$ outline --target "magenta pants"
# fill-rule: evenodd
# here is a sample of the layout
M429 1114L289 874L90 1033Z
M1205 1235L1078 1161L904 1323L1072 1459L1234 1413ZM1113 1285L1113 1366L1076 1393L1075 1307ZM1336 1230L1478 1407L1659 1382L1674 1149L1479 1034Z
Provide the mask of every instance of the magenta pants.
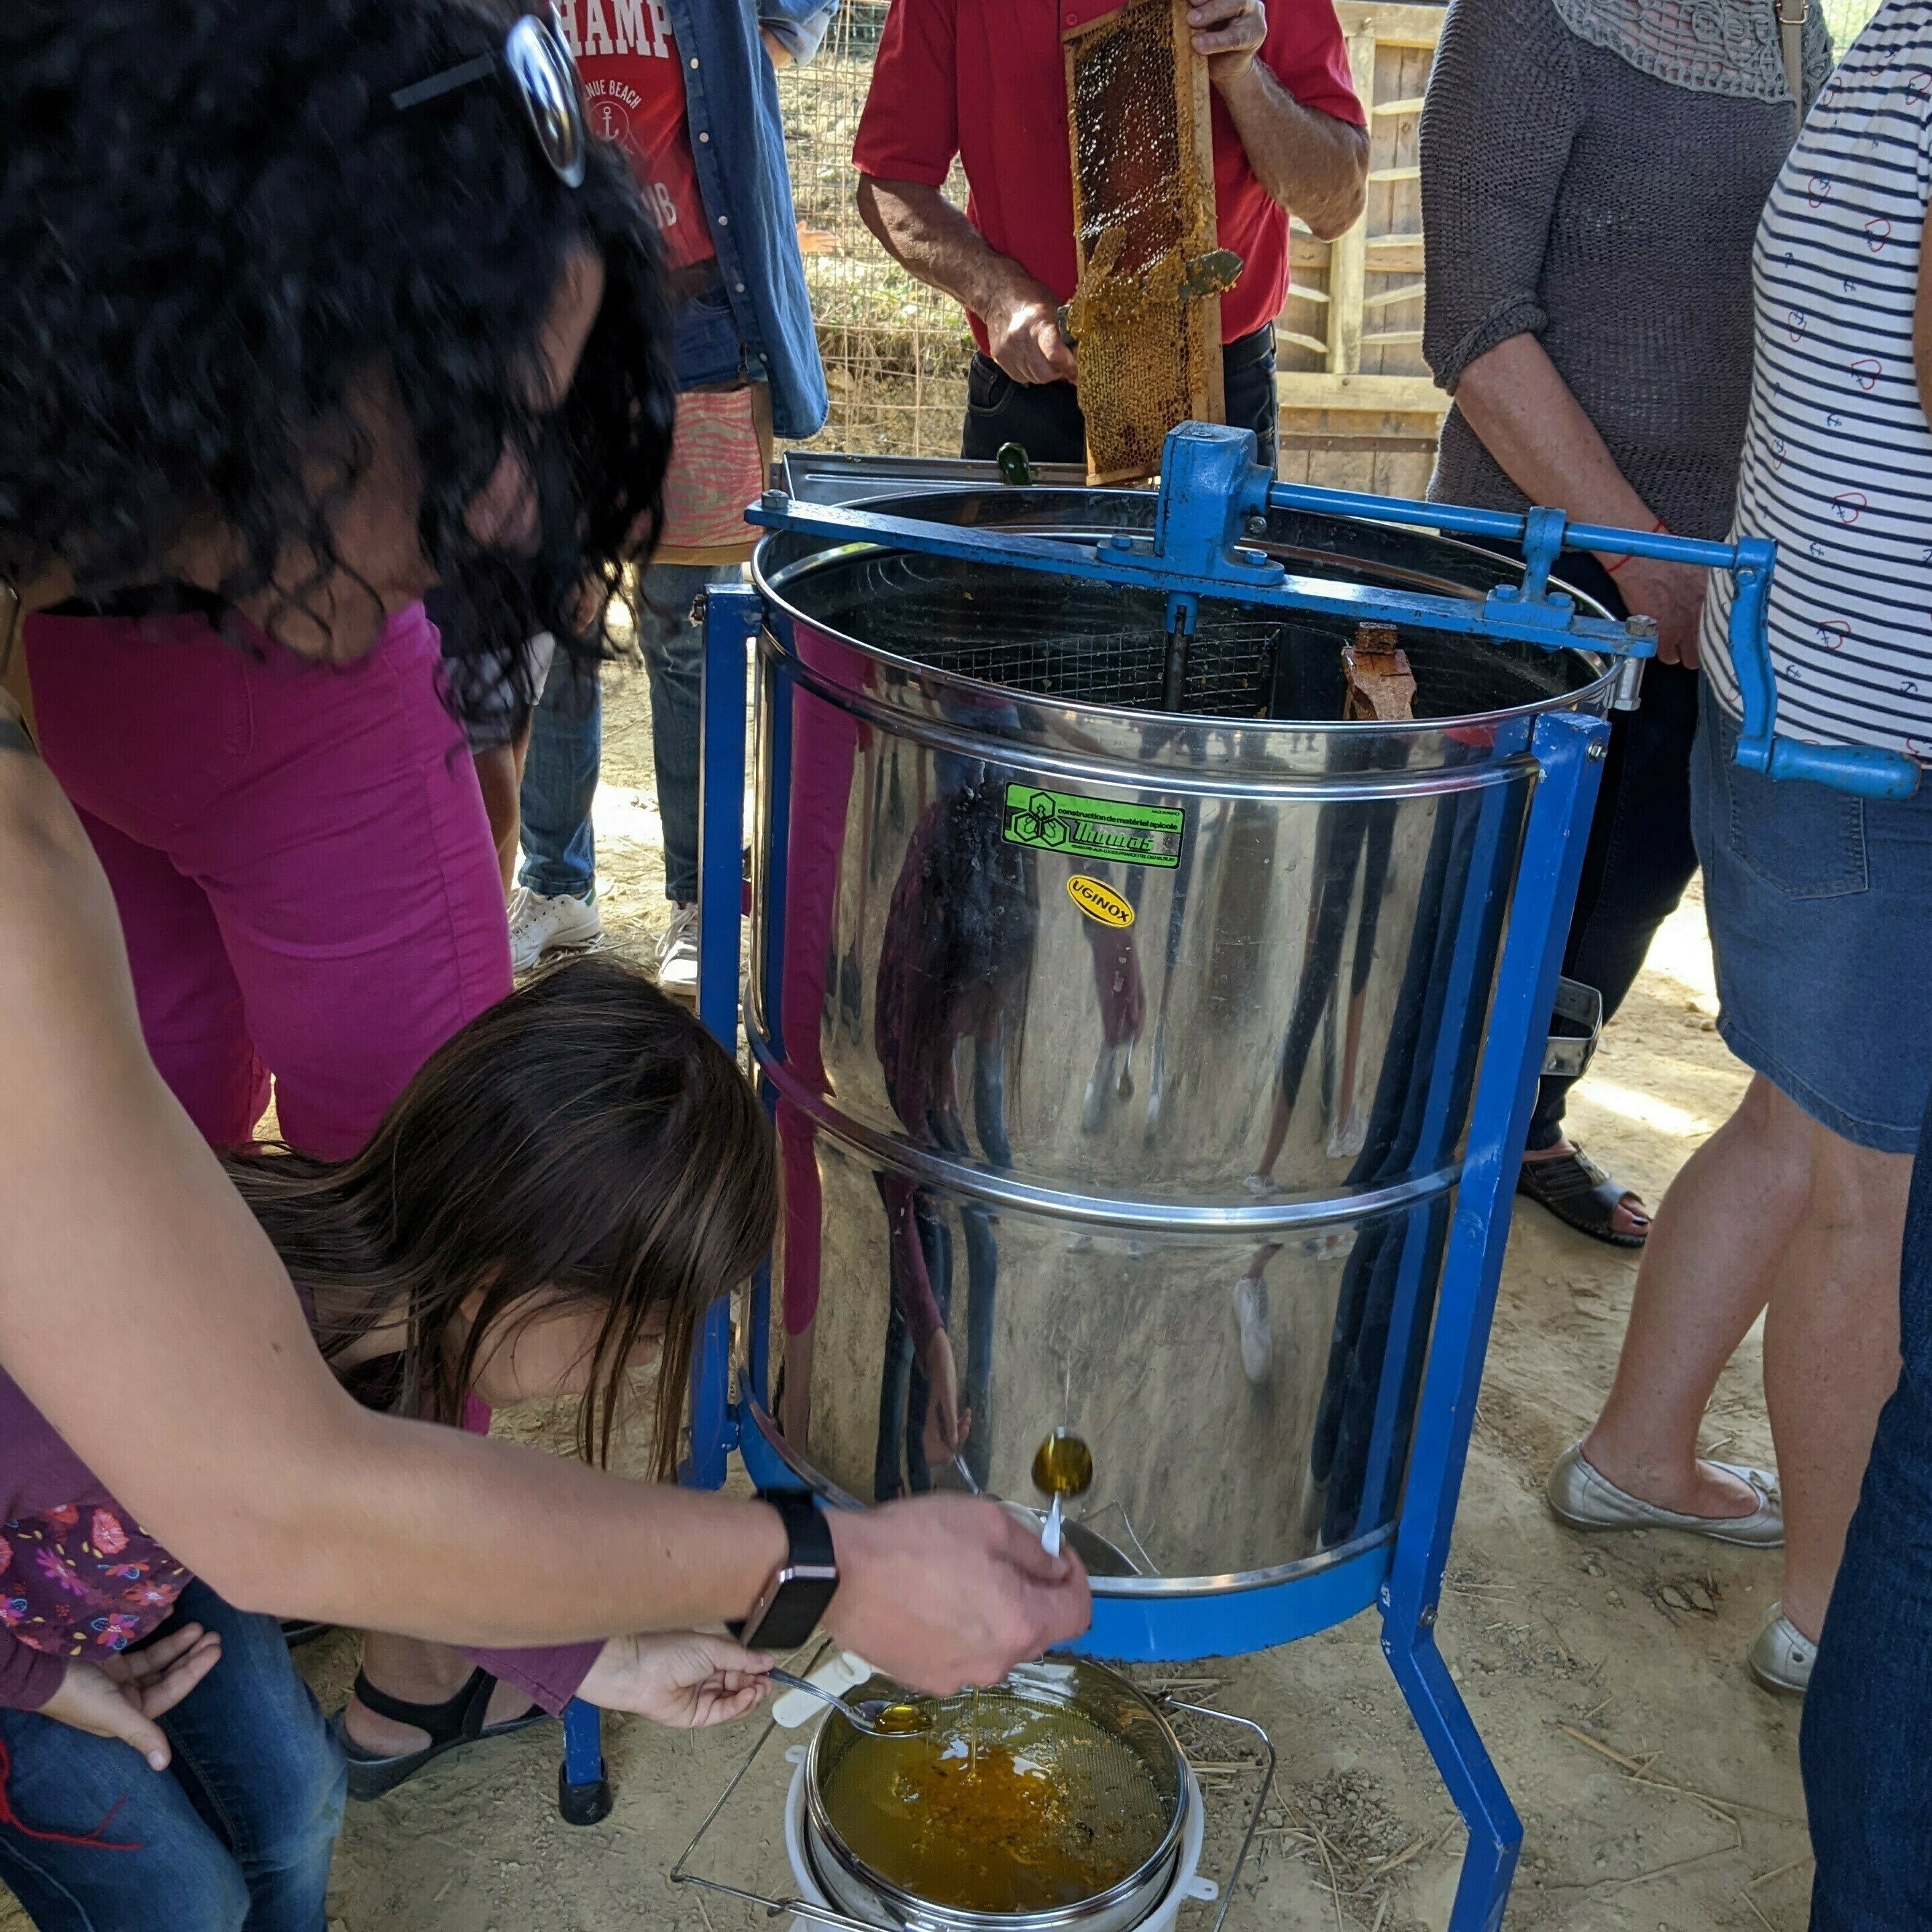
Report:
M204 1136L218 1148L246 1142L266 1106L272 1073L281 1133L293 1146L329 1159L357 1152L423 1061L463 1024L512 990L510 956L496 859L472 760L438 696L439 637L418 605L392 622L370 656L347 668L308 664L263 639L255 652L225 641L199 619L29 618L26 638L39 740L48 764L78 811L111 884L128 948L144 1036L158 1069Z

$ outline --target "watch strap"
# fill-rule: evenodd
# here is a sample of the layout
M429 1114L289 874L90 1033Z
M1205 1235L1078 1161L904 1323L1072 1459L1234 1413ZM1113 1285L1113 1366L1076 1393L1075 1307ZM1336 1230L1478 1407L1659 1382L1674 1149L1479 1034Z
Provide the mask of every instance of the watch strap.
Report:
M836 1552L830 1526L812 1492L797 1490L760 1490L758 1499L776 1510L784 1525L788 1538L788 1555L784 1568L836 1568Z

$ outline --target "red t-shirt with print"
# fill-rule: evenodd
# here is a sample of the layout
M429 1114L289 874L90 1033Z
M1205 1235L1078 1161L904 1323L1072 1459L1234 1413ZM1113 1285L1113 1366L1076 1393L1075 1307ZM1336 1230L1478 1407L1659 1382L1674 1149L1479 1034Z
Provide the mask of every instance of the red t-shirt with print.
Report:
M894 0L886 20L853 155L858 171L877 178L943 187L956 156L968 178L969 221L994 250L1012 258L1064 301L1073 295L1077 275L1062 34L1107 11L1111 0ZM1263 189L1219 93L1211 104L1218 238L1245 264L1238 286L1220 301L1223 341L1232 342L1258 329L1280 313L1288 281L1288 218ZM1301 105L1360 127L1366 118L1353 89L1346 46L1331 0L1268 0L1266 36L1258 58ZM982 350L987 340L980 318L968 319Z
M561 0L559 12L582 72L588 118L593 134L622 145L631 160L646 208L658 226L667 266L675 270L706 261L715 256L694 170L682 63L662 0Z

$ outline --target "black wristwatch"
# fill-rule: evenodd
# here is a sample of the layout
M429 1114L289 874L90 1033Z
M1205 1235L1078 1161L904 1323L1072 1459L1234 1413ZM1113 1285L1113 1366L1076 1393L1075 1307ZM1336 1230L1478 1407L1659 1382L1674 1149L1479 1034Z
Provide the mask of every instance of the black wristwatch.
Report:
M781 1654L799 1648L818 1626L836 1591L839 1580L830 1526L809 1492L760 1490L758 1498L777 1510L785 1527L788 1546L786 1557L766 1585L749 1616L732 1631L748 1648Z

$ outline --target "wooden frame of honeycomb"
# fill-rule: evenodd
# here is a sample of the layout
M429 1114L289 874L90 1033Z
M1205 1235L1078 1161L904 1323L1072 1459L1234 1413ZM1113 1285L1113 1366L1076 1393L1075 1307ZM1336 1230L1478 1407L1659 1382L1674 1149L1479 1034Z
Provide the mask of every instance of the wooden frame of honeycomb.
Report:
M1141 480L1156 472L1166 434L1181 422L1225 420L1219 302L1241 265L1217 248L1208 63L1192 50L1186 0L1125 0L1125 4L1064 35L1078 285L1062 315L1063 328L1077 350L1090 479L1100 484Z

